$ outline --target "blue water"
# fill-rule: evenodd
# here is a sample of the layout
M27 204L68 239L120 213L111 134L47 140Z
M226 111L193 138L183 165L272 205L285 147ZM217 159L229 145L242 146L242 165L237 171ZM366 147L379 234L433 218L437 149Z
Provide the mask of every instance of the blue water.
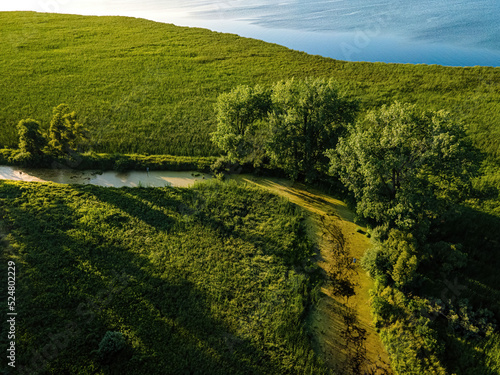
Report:
M456 66L500 66L500 0L314 0L310 1L288 0L228 0L224 1L192 0L42 0L33 1L19 0L13 4L1 4L0 10L29 10L79 14L122 15L146 18L180 25L204 27L217 31L230 32L284 45L291 48L342 60L437 64Z

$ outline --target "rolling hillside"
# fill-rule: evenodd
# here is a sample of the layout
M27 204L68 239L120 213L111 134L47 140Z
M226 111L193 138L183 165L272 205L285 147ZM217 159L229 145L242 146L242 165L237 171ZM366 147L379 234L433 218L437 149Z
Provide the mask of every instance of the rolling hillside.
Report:
M0 47L0 108L0 146L13 147L16 143L15 125L22 119L29 117L42 121L43 127L48 127L53 107L63 102L68 104L91 129L91 149L97 152L139 153L208 156L220 153L209 140L209 133L215 128L214 102L218 95L240 84L268 84L292 77L334 77L348 95L361 101L363 108L371 108L396 100L413 102L431 109L446 109L470 125L477 144L490 153L499 155L499 146L490 135L499 134L500 104L497 99L500 88L500 68L477 67L471 68L455 68L435 66L345 62L311 55L260 41L201 29L180 27L135 18L85 16L21 12L0 12Z

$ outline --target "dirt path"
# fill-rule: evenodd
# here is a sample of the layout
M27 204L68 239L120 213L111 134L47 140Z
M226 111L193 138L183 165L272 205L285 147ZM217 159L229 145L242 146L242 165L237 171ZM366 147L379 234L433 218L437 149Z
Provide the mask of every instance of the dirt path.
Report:
M327 286L322 287L322 291L325 295L311 315L310 322L315 334L317 347L323 355L325 360L331 367L335 368L346 360L346 348L340 332L346 327L341 312L347 308L351 308L356 313L359 326L367 331L366 348L366 369L377 369L375 374L392 374L389 363L389 358L372 323L369 302L369 290L372 286L372 281L356 261L355 296L350 298L347 306L344 298L334 297ZM308 214L308 229L312 237L315 238L321 250L319 266L326 270L331 260L321 235L320 217L329 214L337 214L343 219L340 223L345 237L348 239L351 251L351 256L359 260L370 245L370 241L364 234L356 231L361 227L353 223L354 215L344 203L310 187L283 179L269 178L256 178L252 176L241 175L231 178L268 189L287 198L292 202L305 209Z

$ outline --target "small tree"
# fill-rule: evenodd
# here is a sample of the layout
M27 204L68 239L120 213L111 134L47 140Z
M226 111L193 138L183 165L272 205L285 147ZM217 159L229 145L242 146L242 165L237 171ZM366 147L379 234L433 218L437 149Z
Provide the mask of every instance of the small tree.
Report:
M80 144L83 139L86 138L85 130L82 124L78 123L76 117L76 112L69 112L69 107L65 104L61 104L53 109L53 117L50 124L49 133L49 146L51 150L58 154L66 154L72 151L77 151Z
M125 348L126 344L125 339L122 333L113 331L107 331L104 336L99 345L98 353L99 357L102 361L109 362L118 353Z
M18 133L19 139L19 148L21 153L27 153L33 156L38 156L43 154L42 151L46 144L46 140L40 131L40 124L38 121L31 119L24 119L19 122L17 126Z
M261 134L263 129L259 122L266 116L270 106L270 95L269 91L258 85L252 88L248 86L243 85L235 88L230 93L224 93L219 96L215 107L217 118L217 130L211 134L212 140L217 146L227 154L228 159L232 162L244 162L249 161L257 163L262 156L262 140Z

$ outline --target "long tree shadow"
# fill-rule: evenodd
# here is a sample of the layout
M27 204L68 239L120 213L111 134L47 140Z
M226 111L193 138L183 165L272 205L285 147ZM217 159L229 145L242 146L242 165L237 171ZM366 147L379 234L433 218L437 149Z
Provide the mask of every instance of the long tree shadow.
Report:
M83 194L93 195L98 201L108 203L114 206L120 210L134 217L159 230L170 230L174 227L175 221L173 213L164 209L175 205L179 198L176 199L172 194L166 195L159 190L147 188L111 188L97 189L93 186L85 185L73 185L74 190L81 192ZM154 194L163 201L160 205L149 196ZM169 188L173 191L178 191L177 189ZM142 194L137 193L138 189ZM108 218L112 221L114 218ZM148 200L144 199L148 196Z
M101 370L109 374L207 374L236 374L281 373L282 369L267 353L250 341L234 332L234 328L213 317L209 305L209 296L189 279L190 271L180 266L157 268L142 254L99 232L89 232L74 211L74 206L59 196L58 188L47 188L44 199L33 202L25 191L36 187L27 185L27 189L9 192L7 198L17 202L6 208L11 239L16 244L20 278L18 292L23 302L19 308L20 321L19 364L23 373L57 373L62 374L89 373ZM138 200L118 191L102 191L98 188L65 189L79 199L90 190L95 197L101 196L129 214L139 215L145 224L161 229L169 229L175 220L170 215L141 213L148 205L143 203L133 210L130 206ZM124 332L129 346L109 362L101 362L95 353L104 334L107 330ZM112 223L117 229L124 223Z
M85 193L94 195L99 201L109 203L132 216L159 230L172 230L179 222L179 215L188 216L217 232L220 238L238 238L245 242L251 243L266 254L278 256L288 264L301 264L312 251L312 248L302 249L292 243L285 249L281 238L274 237L272 233L256 229L259 221L251 217L252 211L257 211L257 207L250 207L253 197L239 197L238 201L228 199L223 185L207 190L181 189L171 188L110 188L97 190L87 185L75 185L74 189ZM283 198L261 191L263 203L270 199L279 200ZM304 225L300 241L307 236ZM294 209L292 205L284 204L291 213ZM260 215L269 215L269 212L261 211Z
M289 195L292 201L297 200L302 203L301 205L306 208L311 210L311 212L320 214L337 212L345 221L353 221L354 215L351 210L338 199L332 195L328 196L323 192L312 188L301 183L291 183L286 180L261 179L249 178L243 178L243 181L266 189L282 191L285 195Z

